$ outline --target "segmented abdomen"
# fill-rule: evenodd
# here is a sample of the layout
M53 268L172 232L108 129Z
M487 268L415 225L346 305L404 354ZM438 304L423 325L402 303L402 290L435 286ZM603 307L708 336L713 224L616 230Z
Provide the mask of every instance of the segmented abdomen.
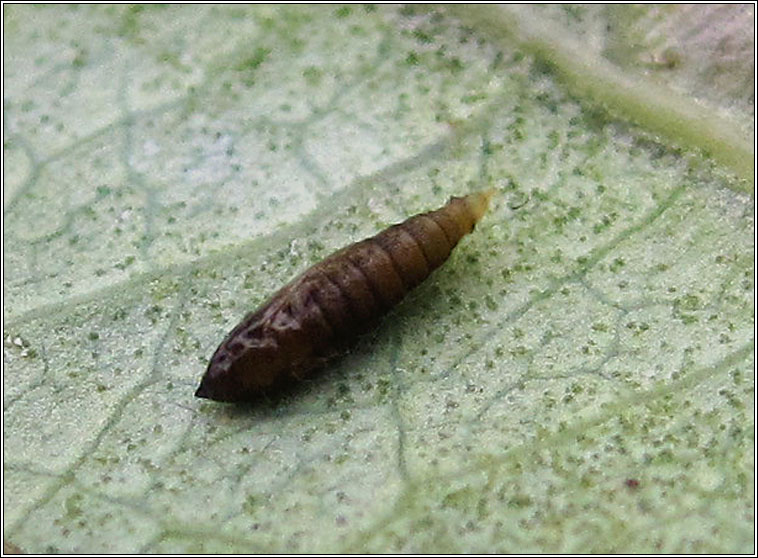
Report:
M368 328L446 260L461 238L470 232L486 210L492 191L487 191L460 198L454 197L440 209L414 216L371 237L342 249L309 269L274 295L263 307L248 316L227 337L213 355L196 395L223 401L247 400L305 377Z

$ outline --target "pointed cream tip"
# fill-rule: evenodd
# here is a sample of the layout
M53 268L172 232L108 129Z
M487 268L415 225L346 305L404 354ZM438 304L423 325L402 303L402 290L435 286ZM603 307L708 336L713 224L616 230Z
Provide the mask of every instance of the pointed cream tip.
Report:
M490 199L495 195L497 189L491 188L489 189L473 193L466 197L468 203L476 220L479 221L487 210L489 206Z

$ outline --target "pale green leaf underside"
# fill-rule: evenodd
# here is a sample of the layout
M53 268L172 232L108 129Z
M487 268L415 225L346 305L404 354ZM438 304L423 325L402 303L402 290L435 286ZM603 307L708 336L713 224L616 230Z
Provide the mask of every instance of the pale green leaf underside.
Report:
M725 132L724 123L753 121L739 90L710 90L705 101L687 90L688 73L651 75L632 64L623 69L637 85L620 97L612 91L619 62L589 48L581 65L554 55L563 37L583 35L591 46L606 41L612 14L556 7L554 11L451 12L391 7L190 6L5 6L4 347L4 536L28 552L753 552L753 212L744 131ZM197 400L192 395L208 357L229 327L295 274L332 251L446 199L487 185L500 191L489 214L449 261L346 357L284 402L247 408ZM704 137L692 142L692 120L661 136L654 126L657 94L671 86ZM644 89L645 80L655 80L655 95L635 98L645 117L613 105ZM549 28L550 34L522 36L507 27L515 17L523 32ZM584 70L592 88L576 88ZM678 15L644 13L663 22Z

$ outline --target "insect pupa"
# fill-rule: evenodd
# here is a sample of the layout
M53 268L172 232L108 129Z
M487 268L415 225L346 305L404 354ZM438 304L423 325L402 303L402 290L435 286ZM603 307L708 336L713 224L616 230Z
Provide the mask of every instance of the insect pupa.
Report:
M307 377L347 347L358 335L367 331L412 289L428 277L431 272L445 262L461 238L472 231L487 209L493 189L453 198L442 208L417 215L390 227L376 235L343 248L308 269L282 288L257 310L249 314L226 337L214 353L195 395L199 397L229 402L254 400L261 395L283 388Z

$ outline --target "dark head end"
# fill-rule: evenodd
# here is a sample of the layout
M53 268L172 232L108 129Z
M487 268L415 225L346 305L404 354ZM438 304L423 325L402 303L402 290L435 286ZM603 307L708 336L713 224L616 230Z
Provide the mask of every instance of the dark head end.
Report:
M223 351L223 349L219 349L210 362L195 393L196 397L222 402L238 402L250 399L251 389L245 385L246 373L244 362L238 359L230 364L228 357Z
M195 397L202 398L213 399L212 390L208 386L204 376L200 384L195 393Z

